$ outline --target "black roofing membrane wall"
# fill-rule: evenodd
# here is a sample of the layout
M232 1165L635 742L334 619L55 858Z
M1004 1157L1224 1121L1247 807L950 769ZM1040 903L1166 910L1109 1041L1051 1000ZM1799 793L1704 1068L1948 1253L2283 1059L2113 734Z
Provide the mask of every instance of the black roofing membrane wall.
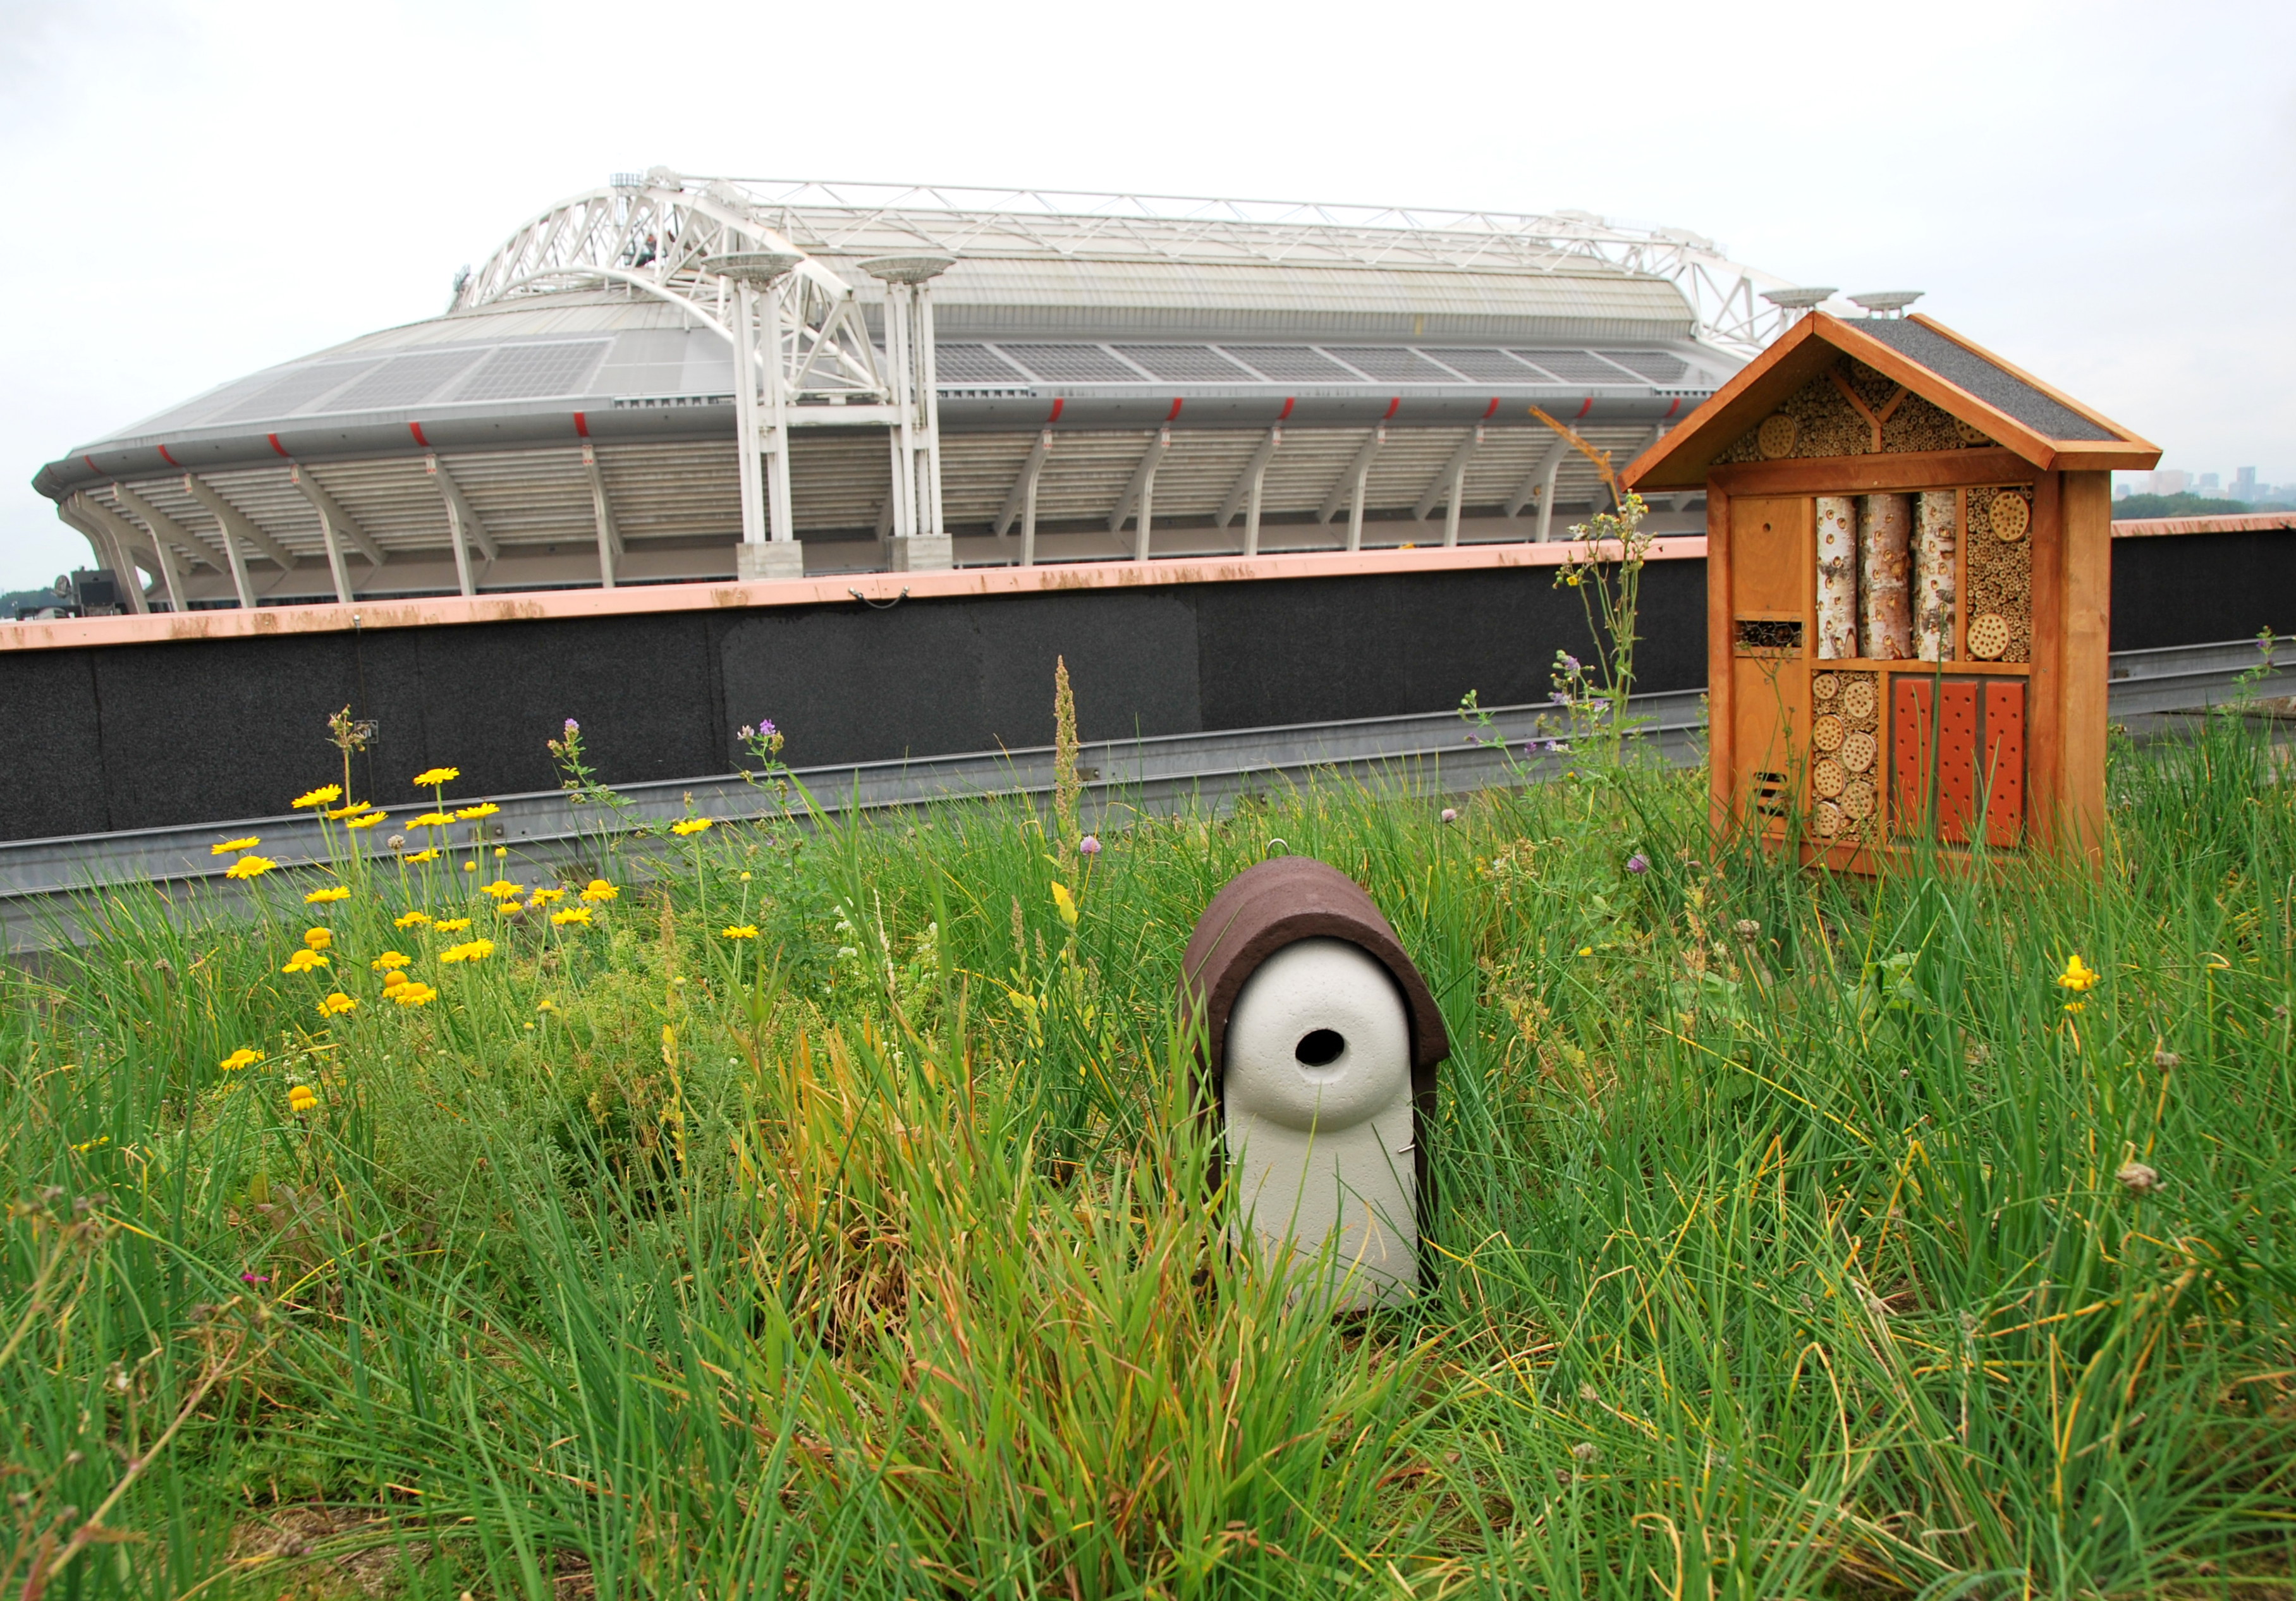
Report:
M299 791L340 776L325 720L346 704L380 726L355 773L359 796L395 806L421 799L406 780L434 764L459 766L463 796L550 789L558 782L544 743L577 717L595 768L609 784L678 780L733 771L738 726L769 716L789 735L785 759L797 767L1049 745L1054 660L1064 655L1076 689L1081 734L1094 740L1447 711L1471 689L1492 707L1546 699L1555 650L1593 649L1577 592L1554 587L1551 568L1051 591L1029 595L630 616L0 653L0 744L13 758L0 795L0 838L19 839L277 815ZM2116 541L2112 647L2135 649L2296 631L2296 537L2259 533ZM1706 657L1702 561L1669 560L1645 568L1638 690L1696 689Z

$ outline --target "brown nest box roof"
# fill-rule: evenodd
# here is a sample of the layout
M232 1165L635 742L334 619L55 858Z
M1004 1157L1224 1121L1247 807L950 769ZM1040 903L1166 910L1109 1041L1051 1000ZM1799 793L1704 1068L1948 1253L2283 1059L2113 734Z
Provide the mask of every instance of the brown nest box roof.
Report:
M1263 862L1238 875L1218 891L1197 921L1184 955L1180 999L1183 1026L1201 1026L1201 1058L1217 1097L1218 1074L1210 1070L1223 1060L1225 1037L1233 1007L1249 978L1270 955L1305 938L1334 937L1355 944L1384 966L1398 988L1409 1015L1414 1096L1431 1110L1437 1066L1449 1053L1447 1028L1432 994L1383 915L1364 890L1338 870L1311 857L1286 856Z

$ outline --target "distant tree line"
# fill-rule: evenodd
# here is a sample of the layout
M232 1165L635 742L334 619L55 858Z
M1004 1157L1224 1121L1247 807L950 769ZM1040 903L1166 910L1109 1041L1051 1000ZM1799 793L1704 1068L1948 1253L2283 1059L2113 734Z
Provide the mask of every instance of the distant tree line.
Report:
M2296 510L2282 502L2252 502L2206 497L2187 492L2172 494L2134 494L2112 502L2114 519L2124 519L2236 515Z

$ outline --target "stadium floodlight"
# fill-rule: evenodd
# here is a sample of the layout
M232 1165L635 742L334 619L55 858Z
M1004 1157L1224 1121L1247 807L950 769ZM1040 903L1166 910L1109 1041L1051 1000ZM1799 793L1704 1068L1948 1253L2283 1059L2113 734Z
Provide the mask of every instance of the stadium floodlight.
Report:
M1814 286L1779 289L1761 291L1761 298L1786 312L1802 312L1813 309L1839 291L1833 286Z
M706 273L762 288L779 281L807 258L801 255L780 250L725 252L707 257L699 264Z
M955 264L955 257L931 253L873 257L859 264L864 272L887 283L909 285L924 283L939 275Z
M1849 296L1851 301L1872 315L1892 316L1900 314L1913 303L1922 298L1925 291L1913 290L1890 290L1887 291L1873 291Z

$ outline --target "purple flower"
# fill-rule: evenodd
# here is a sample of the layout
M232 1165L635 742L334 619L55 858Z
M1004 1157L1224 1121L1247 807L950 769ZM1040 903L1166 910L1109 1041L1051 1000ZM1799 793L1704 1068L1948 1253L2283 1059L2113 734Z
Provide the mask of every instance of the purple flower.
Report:
M1095 856L1102 853L1103 845L1095 834L1086 834L1080 838L1078 847L1081 854L1089 857Z
M563 731L568 734L573 734L579 731L579 724L576 719L570 717L564 720Z
M269 1282L269 1276L257 1274L251 1271L246 1271L240 1276L243 1283L257 1285Z
M1575 657L1563 652L1559 658L1561 664L1567 672L1574 674L1581 671L1581 664Z
M1440 821L1447 824L1454 822L1457 817L1457 813L1455 808L1447 807L1442 809L1440 815Z
M1550 739L1546 745L1546 750L1551 753L1564 753L1570 749L1568 743L1561 739Z
M1640 853L1636 853L1629 857L1625 864L1626 870L1633 874L1639 875L1648 873L1651 864L1647 857Z
M758 737L767 739L774 737L778 731L775 724L769 719L760 719L757 728Z

